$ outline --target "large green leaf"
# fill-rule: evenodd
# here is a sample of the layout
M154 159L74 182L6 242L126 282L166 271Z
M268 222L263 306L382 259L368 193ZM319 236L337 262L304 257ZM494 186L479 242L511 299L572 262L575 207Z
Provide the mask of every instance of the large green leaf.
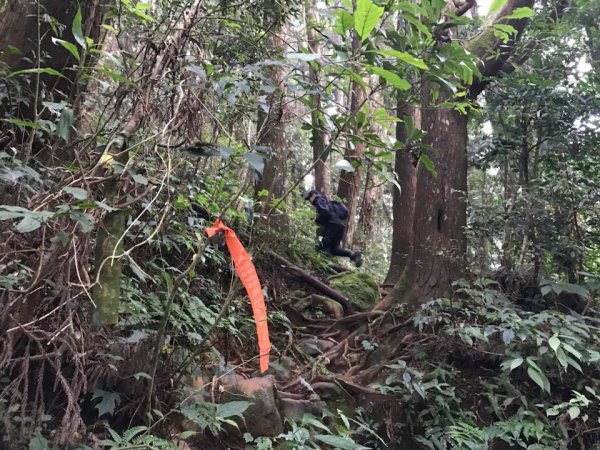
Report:
M120 402L120 396L118 393L114 392L105 391L101 389L95 389L93 395L92 399L100 399L101 401L95 406L98 411L98 418L105 414L111 414L115 411L116 407Z
M354 14L354 28L361 39L363 40L370 35L370 34L377 25L385 9L376 5L370 0L358 0L356 4L356 10Z
M242 417L242 415L253 403L246 401L233 401L228 403L218 404L217 406L215 416L221 418L227 418L237 416Z
M529 18L533 16L534 14L534 10L528 7L519 7L521 8L517 8L509 15L504 17L504 19L518 19Z
M384 79L395 87L401 90L406 90L410 89L410 83L399 76L393 72L379 67L373 66L369 66L368 69L371 73L378 75Z
M507 0L493 0L490 6L489 10L488 15L492 15L499 11L507 2Z
M82 16L81 9L79 6L77 11L72 24L72 33L74 37L77 42L82 48L86 48L86 40L83 34L82 27Z
M337 15L336 26L336 32L341 35L343 35L350 29L354 28L354 17L348 11L344 10L335 11Z
M51 68L34 68L32 69L25 69L12 72L7 76L10 78L18 75L29 74L44 74L56 76L63 78L67 78L56 70Z
M549 393L550 391L550 384L548 379L542 371L531 366L526 370L529 376L540 388Z
M378 52L380 54L397 58L404 62L424 70L428 70L428 67L422 59L414 57L408 53L399 51L397 50L390 49L386 50L382 50Z
M52 43L60 45L70 52L76 59L78 61L80 60L80 56L79 52L77 48L73 43L63 40L56 38L52 38Z
M314 437L320 441L335 448L338 448L344 450L352 450L365 449L366 447L361 446L354 442L352 439L340 436L328 435L319 434Z

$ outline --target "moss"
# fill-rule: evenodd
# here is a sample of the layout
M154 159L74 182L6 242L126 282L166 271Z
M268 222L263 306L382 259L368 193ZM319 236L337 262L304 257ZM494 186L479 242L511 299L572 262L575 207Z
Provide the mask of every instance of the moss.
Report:
M352 304L359 310L371 310L379 300L380 296L379 291L379 287L375 280L368 274L361 272L352 272L335 278L330 281L330 285L347 297Z

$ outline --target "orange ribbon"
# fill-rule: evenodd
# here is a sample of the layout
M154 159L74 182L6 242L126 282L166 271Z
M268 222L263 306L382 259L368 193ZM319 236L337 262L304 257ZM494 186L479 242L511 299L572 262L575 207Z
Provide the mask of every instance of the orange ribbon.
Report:
M253 312L257 331L259 352L260 354L260 369L261 373L265 372L268 368L269 362L269 354L271 347L268 330L266 312L266 308L259 279L250 257L239 240L235 232L231 229L224 225L221 219L217 219L212 226L205 229L205 231L210 238L219 232L224 231L227 246L232 257L237 274L245 288L249 297Z

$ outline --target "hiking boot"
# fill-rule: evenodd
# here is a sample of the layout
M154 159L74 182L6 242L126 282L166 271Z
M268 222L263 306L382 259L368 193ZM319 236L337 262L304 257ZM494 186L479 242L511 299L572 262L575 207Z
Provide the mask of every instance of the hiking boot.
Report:
M351 255L351 259L354 263L357 268L362 266L363 261L362 259L362 255L360 252L356 251Z

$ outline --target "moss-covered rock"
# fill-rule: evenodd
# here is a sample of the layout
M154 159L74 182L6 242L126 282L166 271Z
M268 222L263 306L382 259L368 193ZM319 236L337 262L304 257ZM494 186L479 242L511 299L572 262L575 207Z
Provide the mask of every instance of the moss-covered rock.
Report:
M356 309L364 311L372 309L379 300L380 296L378 283L369 275L362 272L352 272L337 276L329 281L332 287L346 296Z

